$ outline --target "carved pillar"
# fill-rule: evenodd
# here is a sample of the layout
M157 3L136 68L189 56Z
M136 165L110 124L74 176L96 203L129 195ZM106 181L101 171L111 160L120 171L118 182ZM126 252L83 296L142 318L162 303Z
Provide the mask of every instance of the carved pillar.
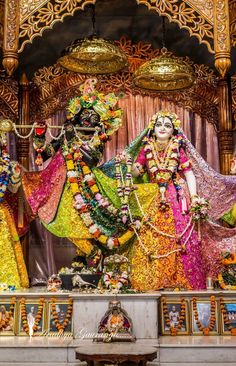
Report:
M20 80L19 91L19 124L30 124L30 120L29 97L29 82L25 74L23 74ZM29 139L22 139L18 138L17 146L18 160L21 165L29 171ZM29 252L29 237L27 233L25 236L21 238L22 247L26 264L28 268L29 258L28 254ZM23 210L23 192L19 192L19 212ZM29 131L28 129L20 128L19 131L21 135L26 135Z
M4 24L4 30L3 53L3 65L9 76L11 76L18 66L18 49L19 35L20 9L19 0L5 0Z
M230 172L232 155L233 153L233 133L232 110L231 90L230 85L230 78L225 78L220 80L218 85L219 101L219 139L220 161L220 168L222 174L229 174Z
M231 51L230 36L229 13L229 7L228 0L214 0L214 39L215 61L215 66L219 72L222 77L224 77L229 69L231 65L230 57Z

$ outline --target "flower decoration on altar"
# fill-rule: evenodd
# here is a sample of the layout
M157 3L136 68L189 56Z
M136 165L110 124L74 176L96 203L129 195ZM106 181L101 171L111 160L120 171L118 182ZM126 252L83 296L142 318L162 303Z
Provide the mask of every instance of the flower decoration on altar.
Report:
M51 292L55 292L61 289L62 282L60 276L56 274L52 274L54 275L50 276L47 282L47 291Z
M163 110L158 112L154 115L153 115L150 121L148 126L149 130L153 130L154 127L157 120L158 119L162 117L166 117L170 118L175 130L176 130L180 131L181 123L180 119L178 117L175 113L168 111Z
M224 252L222 252L222 263L224 267L222 271L218 276L218 279L220 287L225 290L236 290L236 253L232 253L228 251Z
M121 119L123 112L121 108L114 109L119 99L120 98L113 93L109 93L106 95L96 90L95 86L98 80L95 78L89 79L79 88L82 93L80 97L78 96L71 99L68 106L68 118L73 120L74 116L80 112L82 108L93 108L95 112L99 113L100 119L100 124L104 127L105 131L108 136L113 134L120 127L122 123L122 119Z
M118 292L121 290L128 288L129 284L129 274L130 270L129 266L129 262L128 258L123 255L114 254L104 259L104 270L103 283L106 288L110 290L115 290Z

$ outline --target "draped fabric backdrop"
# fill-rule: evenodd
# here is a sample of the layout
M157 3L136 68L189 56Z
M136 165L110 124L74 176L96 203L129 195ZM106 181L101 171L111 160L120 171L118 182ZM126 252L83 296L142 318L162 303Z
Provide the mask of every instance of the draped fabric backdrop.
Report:
M215 170L219 171L219 157L217 135L213 126L199 116L192 112L188 111L169 102L156 98L145 96L144 97L139 95L135 96L130 95L119 101L119 106L124 110L123 123L122 127L115 133L107 144L105 149L103 162L112 158L126 146L148 125L149 121L153 114L162 109L173 111L178 115L182 122L184 131L186 135L203 157ZM29 273L33 284L45 282L48 276L56 272L63 266L70 266L72 258L76 255L76 247L66 239L56 237L47 231L37 219L31 225L29 255L30 260L29 267ZM54 117L48 120L49 124L62 125L66 118L66 111L60 111ZM37 169L34 162L35 156L31 145L30 162L31 170ZM59 131L52 130L52 133L56 135ZM51 138L48 134L49 142Z

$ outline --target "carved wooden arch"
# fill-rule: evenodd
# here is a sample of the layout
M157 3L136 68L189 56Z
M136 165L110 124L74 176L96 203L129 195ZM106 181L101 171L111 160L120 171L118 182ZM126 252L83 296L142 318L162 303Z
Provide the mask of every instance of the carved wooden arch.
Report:
M132 45L132 41L123 37L115 43L127 54L129 62L129 70L120 72L114 75L102 75L96 76L98 79L98 89L104 92L112 91L117 92L123 91L127 94L136 94L156 96L160 98L168 100L193 111L205 118L216 126L218 122L218 107L217 84L217 78L213 71L206 66L195 64L187 58L182 59L187 63L191 64L195 71L196 77L196 81L193 87L185 91L174 93L158 93L142 90L135 87L132 83L132 76L134 71L144 62L158 56L161 50L154 50L151 44L141 42ZM66 108L69 99L80 93L79 87L85 80L89 76L66 71L58 64L49 67L45 67L37 71L33 80L33 87L30 100L31 102L30 108L32 117L32 121L42 117L47 118ZM174 58L174 54L168 53Z
M160 0L155 1L149 0L136 0L139 5L146 5L148 9L157 12L161 16L165 16L172 22L176 22L180 27L185 29L189 31L190 36L196 36L200 43L206 44L209 52L214 53L214 46L213 42L214 36L213 28L214 20L214 7L213 0L207 1L203 0L193 1L185 1L168 0L170 1Z
M38 36L42 36L43 32L47 29L52 29L55 23L60 21L61 23L66 16L73 16L76 11L80 10L84 10L85 7L90 4L95 4L96 0L29 0L20 0L20 13L19 48L19 52L22 52L24 48L27 43L32 43L33 39Z
M190 0L179 1L177 0L159 0L155 1L151 0L136 0L137 5L146 5L150 10L154 10L160 15L167 16L172 21L176 22L179 26L188 30L191 36L196 36L200 42L206 44L210 52L214 53L214 49L213 40L214 36L213 31L213 7L213 0L196 0L198 1ZM19 39L20 41L19 52L23 51L24 48L27 43L31 43L36 36L41 36L44 30L54 27L53 26L56 22L63 21L64 17L68 15L73 15L75 11L84 9L87 4L94 4L96 0L24 0L20 0L20 22Z
M161 15L168 16L171 21L177 22L180 26L185 28L189 31L191 35L197 36L200 41L206 43L209 50L215 52L215 64L221 75L224 76L230 66L230 35L229 12L229 0L136 0L138 5L144 4ZM3 64L9 75L11 75L18 65L18 53L24 49L25 44L32 42L33 38L41 35L45 29L52 28L55 23L63 20L66 15L73 15L76 10L83 9L88 4L94 4L97 0L5 0L4 51ZM214 46L212 46L212 40L214 36Z

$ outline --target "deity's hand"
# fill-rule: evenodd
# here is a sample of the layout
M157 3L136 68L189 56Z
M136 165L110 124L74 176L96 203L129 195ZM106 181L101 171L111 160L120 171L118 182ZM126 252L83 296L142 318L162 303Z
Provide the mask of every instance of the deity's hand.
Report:
M131 169L132 176L137 177L143 174L143 168L141 164L137 162L133 164L132 167L132 171Z

